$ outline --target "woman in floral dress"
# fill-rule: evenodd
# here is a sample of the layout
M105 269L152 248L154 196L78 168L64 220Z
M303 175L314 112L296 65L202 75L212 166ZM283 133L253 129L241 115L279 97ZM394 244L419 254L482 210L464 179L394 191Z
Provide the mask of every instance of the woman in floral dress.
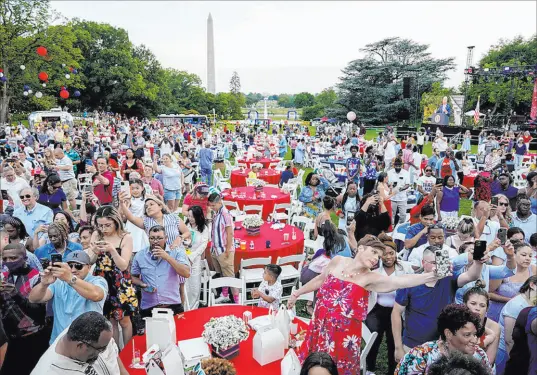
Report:
M360 375L360 358L361 332L362 323L366 318L369 292L386 293L402 288L417 286L438 279L434 272L410 275L391 277L371 271L377 264L385 248L382 242L372 235L367 235L358 242L358 250L354 259L337 256L330 261L321 274L293 293L288 302L288 308L292 308L300 295L318 290L317 301L312 319L304 342L300 348L299 359L303 362L310 352L326 352L334 358L340 375Z
M125 232L120 214L116 208L112 206L106 205L99 208L96 213L96 225L97 229L92 236L90 251L97 257L93 274L105 278L108 285L108 295L104 305L103 314L111 321L113 328L113 334L115 341L119 344L119 337L118 322L122 329L123 342L128 343L132 337L132 326L130 317L138 307L138 301L132 284L129 266L133 249L133 240L131 235Z

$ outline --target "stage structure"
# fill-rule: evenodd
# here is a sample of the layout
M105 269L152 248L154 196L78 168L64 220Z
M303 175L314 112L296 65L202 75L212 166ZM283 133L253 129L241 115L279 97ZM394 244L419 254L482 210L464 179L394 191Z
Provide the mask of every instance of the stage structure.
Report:
M299 116L298 117L298 112L295 110L291 110L287 112L287 120L298 120Z

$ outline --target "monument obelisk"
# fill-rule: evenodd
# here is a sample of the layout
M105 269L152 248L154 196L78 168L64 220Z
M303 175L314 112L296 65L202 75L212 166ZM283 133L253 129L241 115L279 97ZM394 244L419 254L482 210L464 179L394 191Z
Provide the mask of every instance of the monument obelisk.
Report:
M213 21L212 16L210 12L207 21L207 92L214 94L216 94L215 83L215 67L214 48L214 44Z

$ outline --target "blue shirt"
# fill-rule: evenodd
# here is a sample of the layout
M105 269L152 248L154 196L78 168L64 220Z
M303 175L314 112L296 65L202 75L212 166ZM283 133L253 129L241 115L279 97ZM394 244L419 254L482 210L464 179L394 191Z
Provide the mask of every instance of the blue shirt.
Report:
M139 275L140 279L146 284L156 289L152 294L143 290L142 291L141 309L148 309L161 304L177 304L181 303L180 290L179 285L185 281L166 260L159 259L153 260L149 246L135 254L133 261L131 271L131 275ZM171 256L175 260L183 265L190 266L187 256L182 248L172 249L167 244L166 250Z
M201 169L212 169L213 161L213 152L211 149L207 148L201 148L199 152L199 165Z
M418 223L409 227L406 234L405 239L406 240L411 239L416 236L419 232L423 230L425 227L422 223ZM418 247L426 243L427 243L427 236L428 235L424 234L418 240L413 248ZM410 250L412 249L407 249Z
M432 167L436 169L436 166L437 162L439 159L436 155L432 155L429 159L427 165Z
M438 280L434 287L429 287L425 285L421 285L410 288L405 288L397 290L395 300L398 304L405 307L405 319L402 343L411 348L422 344L428 341L436 340L439 336L437 329L437 319L442 309L448 304L452 303L457 286L457 277L453 276Z
M78 317L83 313L89 311L95 311L102 314L104 305L108 292L108 288L106 280L101 277L88 274L84 280L85 281L101 288L104 292L104 296L102 300L97 302L92 301L83 297L72 287L67 283L61 280L57 280L47 288L52 292L52 307L54 314L54 318L52 334L49 343L52 344L59 334L64 330Z
M35 250L34 255L39 259L46 258L50 260L51 258L51 254L60 254L55 248L52 243L48 243ZM75 251L79 251L83 250L82 245L74 242L67 241L67 245L65 250L63 254L63 259L65 259L68 254Z
M359 176L360 163L360 159L355 157L351 157L347 159L346 163L347 175L348 177L356 175L354 178L358 178Z
M14 211L13 216L20 219L24 225L29 236L33 237L35 231L39 225L52 223L53 219L53 211L49 208L37 202L33 209L29 211L23 206L18 207Z

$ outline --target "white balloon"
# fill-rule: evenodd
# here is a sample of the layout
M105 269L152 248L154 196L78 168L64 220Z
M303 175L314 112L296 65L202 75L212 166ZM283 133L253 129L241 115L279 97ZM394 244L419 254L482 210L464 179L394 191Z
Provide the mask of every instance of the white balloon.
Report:
M23 94L24 96L28 96L29 93L26 91L24 91Z
M40 92L36 92L35 96L38 98L40 98L44 95Z
M29 94L32 94L33 91L30 89L28 91Z
M67 64L62 64L62 67L65 67L66 65Z
M65 74L65 78L68 79L70 79L70 74Z
M25 70L26 66L25 68L25 65L21 65L20 68L21 70Z
M4 76L4 75L1 71L0 74L0 78Z
M355 112L351 111L347 113L347 119L352 122L353 121L355 120L357 116Z
M45 87L46 87L46 83L43 83L42 86Z

